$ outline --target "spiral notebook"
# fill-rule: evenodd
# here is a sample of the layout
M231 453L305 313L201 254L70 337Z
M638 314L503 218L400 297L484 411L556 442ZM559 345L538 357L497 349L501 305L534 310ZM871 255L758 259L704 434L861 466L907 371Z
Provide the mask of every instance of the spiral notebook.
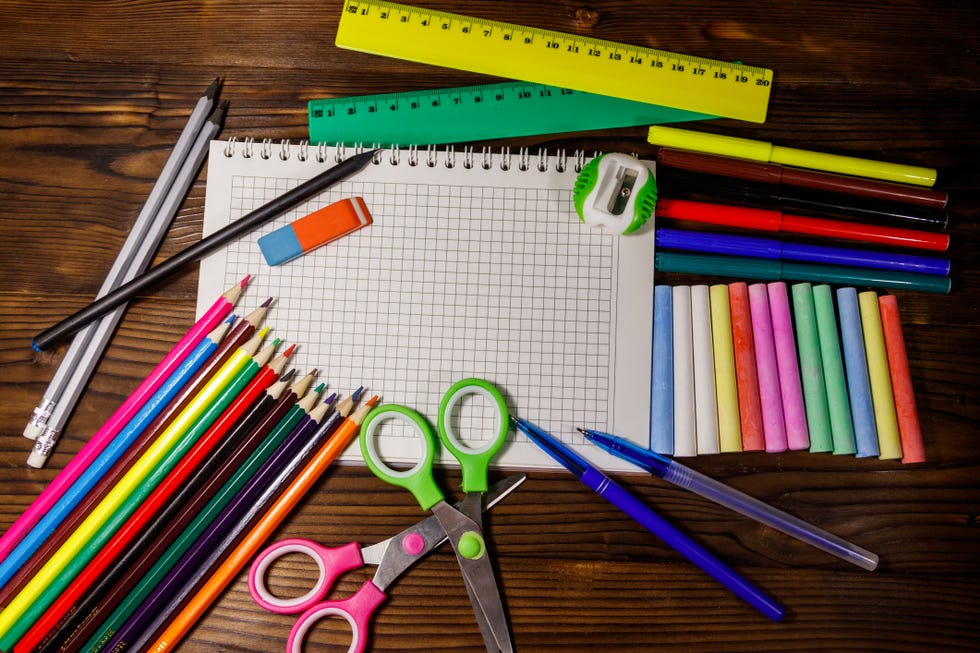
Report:
M276 297L268 319L275 335L298 346L290 364L302 373L316 367L329 392L349 393L361 385L384 402L411 406L435 424L440 398L451 384L467 376L488 379L504 392L510 412L538 424L605 469L629 469L628 465L584 441L575 427L596 428L648 446L654 243L652 226L626 237L605 235L583 226L574 209L571 190L584 157L578 154L423 148L380 150L375 160L361 172L202 261L198 297L198 314L224 289L247 274L253 275L247 295L253 302ZM210 149L203 234L208 235L328 167L345 154L333 147L227 141L214 141ZM280 267L267 266L256 243L259 237L328 204L354 196L363 197L374 223ZM554 468L556 463L523 436L512 431L494 463L505 468ZM391 463L414 460L420 450L416 438L394 426L381 430L380 454ZM352 446L341 458L360 461L359 448ZM480 439L476 427L463 433L468 442Z

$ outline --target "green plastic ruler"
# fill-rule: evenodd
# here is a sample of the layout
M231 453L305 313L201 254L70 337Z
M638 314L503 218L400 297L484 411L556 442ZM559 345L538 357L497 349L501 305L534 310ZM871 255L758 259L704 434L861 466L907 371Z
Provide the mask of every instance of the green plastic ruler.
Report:
M456 143L532 135L560 133L708 119L715 116L528 82L508 82L495 84L350 97L311 100L308 105L311 143L399 146Z

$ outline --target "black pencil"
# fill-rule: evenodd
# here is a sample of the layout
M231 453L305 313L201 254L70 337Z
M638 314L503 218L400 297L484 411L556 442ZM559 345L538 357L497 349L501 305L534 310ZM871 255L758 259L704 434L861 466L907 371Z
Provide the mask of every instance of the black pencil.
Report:
M42 351L58 340L73 333L100 316L132 298L135 294L163 280L185 265L199 260L216 249L244 235L326 188L352 175L365 167L374 155L374 150L368 150L347 159L292 189L170 258L98 299L88 306L40 333L33 340L34 350Z

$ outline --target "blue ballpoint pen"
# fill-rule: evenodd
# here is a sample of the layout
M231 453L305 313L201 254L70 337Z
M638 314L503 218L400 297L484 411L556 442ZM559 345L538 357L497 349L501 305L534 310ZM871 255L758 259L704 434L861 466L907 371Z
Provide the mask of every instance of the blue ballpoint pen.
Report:
M823 551L870 571L876 569L878 562L877 555L810 524L670 459L636 445L626 439L593 430L579 428L581 432L591 441L610 453L628 461L656 476L676 485L694 492L717 503L758 521L809 544Z
M713 555L661 517L618 484L553 437L526 420L511 417L512 424L590 488L666 543L753 607L773 621L780 621L784 614L783 608L760 590L739 575Z

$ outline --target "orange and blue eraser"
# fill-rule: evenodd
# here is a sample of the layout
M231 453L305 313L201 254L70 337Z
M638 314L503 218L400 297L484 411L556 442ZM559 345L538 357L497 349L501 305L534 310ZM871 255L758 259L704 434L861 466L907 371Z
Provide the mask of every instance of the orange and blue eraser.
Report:
M259 238L258 244L267 263L271 266L281 265L305 254L319 247L372 223L372 218L362 198L354 197L333 203Z

